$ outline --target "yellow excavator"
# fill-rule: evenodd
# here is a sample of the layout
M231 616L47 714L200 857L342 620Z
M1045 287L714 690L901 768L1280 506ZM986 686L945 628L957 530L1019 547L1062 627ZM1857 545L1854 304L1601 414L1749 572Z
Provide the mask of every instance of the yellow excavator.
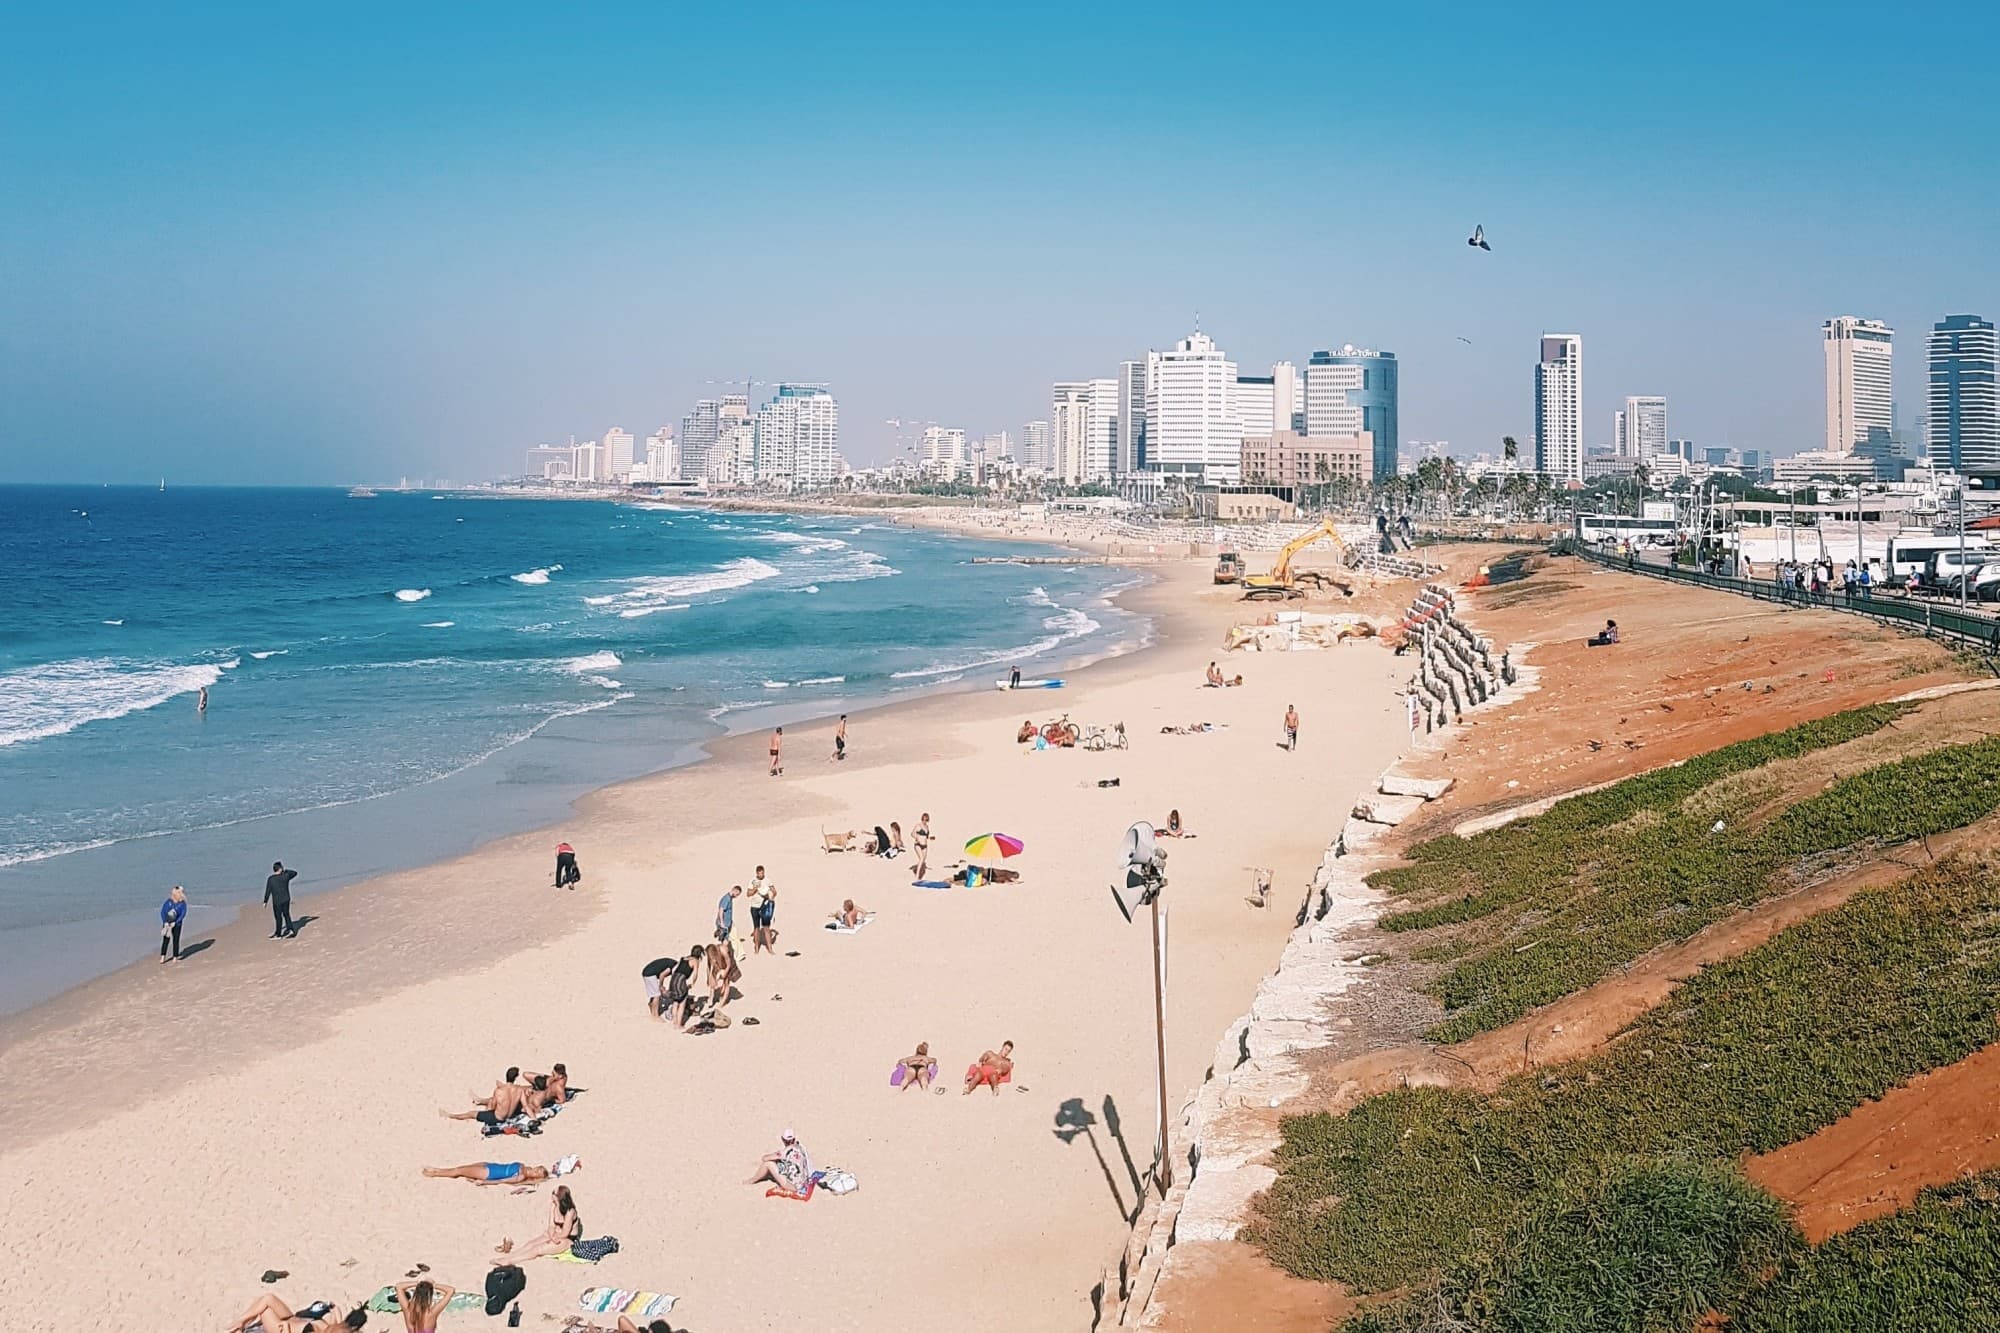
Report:
M1353 596L1353 587L1349 581L1313 570L1295 572L1292 568L1293 559L1303 550L1321 541L1331 541L1344 566L1348 551L1332 520L1328 517L1317 527L1301 535L1283 548L1268 575L1246 575L1242 579L1244 600L1294 598L1305 596L1307 586L1319 588L1336 587L1346 596Z

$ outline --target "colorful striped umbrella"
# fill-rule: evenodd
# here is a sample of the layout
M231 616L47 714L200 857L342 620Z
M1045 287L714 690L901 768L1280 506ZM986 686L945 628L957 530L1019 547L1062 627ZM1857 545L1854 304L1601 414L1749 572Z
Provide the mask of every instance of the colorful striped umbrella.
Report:
M965 848L967 855L977 859L1008 858L1020 854L1024 849L1024 844L1020 839L1001 833L989 833L974 838L966 843Z

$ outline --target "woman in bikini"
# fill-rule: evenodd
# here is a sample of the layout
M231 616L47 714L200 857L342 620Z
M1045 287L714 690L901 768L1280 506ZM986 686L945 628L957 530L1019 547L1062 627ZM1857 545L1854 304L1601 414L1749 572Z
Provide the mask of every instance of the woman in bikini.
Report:
M426 1279L400 1285L396 1289L397 1302L405 1324L406 1333L436 1333L438 1322L457 1293L455 1288Z
M225 1333L244 1333L254 1327L261 1327L264 1333L330 1333L337 1329L357 1330L365 1326L368 1311L363 1307L357 1307L342 1316L333 1308L316 1318L296 1314L272 1293L264 1293L259 1296L240 1319L229 1326Z
M492 1261L496 1264L519 1264L537 1258L566 1253L582 1235L582 1222L567 1186L557 1186L553 1192L550 1224L544 1233L533 1238L516 1250L511 1239L504 1239L495 1252L504 1257Z
M935 1063L929 1052L928 1042L920 1042L912 1055L899 1060L899 1065L905 1072L900 1090L907 1090L913 1087L928 1088L931 1081L931 1067Z
M425 1167L421 1173L428 1178L466 1179L480 1185L539 1183L551 1177L547 1167L517 1163L480 1162L445 1168Z
M844 899L842 907L834 916L839 925L849 929L856 928L867 914L865 910L858 907L852 898Z

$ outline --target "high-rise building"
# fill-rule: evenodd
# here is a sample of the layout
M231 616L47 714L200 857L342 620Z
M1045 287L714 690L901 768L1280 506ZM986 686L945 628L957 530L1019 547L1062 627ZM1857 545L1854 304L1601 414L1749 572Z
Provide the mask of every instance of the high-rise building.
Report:
M1647 462L1668 451L1666 399L1660 396L1627 396L1623 410L1615 414L1614 454Z
M1994 323L1976 315L1950 315L1933 326L1928 341L1929 398L1926 419L1928 456L1951 469L2000 467L2000 399L1996 399L1996 332Z
M1053 385L1048 450L1048 471L1060 482L1070 485L1080 485L1084 479L1092 393L1090 381L1077 382L1059 382Z
M1303 433L1305 429L1303 382L1292 362L1280 361L1272 366L1274 429Z
M1313 437L1354 434L1367 430L1374 439L1373 475L1381 479L1397 474L1399 449L1398 366L1394 353L1344 345L1336 351L1314 351L1307 365L1304 404L1306 435Z
M799 489L827 485L838 477L841 465L838 448L838 411L836 401L824 386L780 384L776 395L757 410L756 471L758 482Z
M602 442L604 453L606 474L603 479L622 484L628 479L634 466L634 437L622 428L613 426L605 432Z
M1540 354L1535 381L1536 407L1535 470L1556 478L1581 482L1583 477L1582 401L1582 351L1580 334L1544 334L1540 340Z
M1090 414L1087 422L1082 480L1092 483L1109 482L1115 474L1119 436L1119 408L1123 376L1117 379L1107 378L1088 381L1090 392Z
M1148 353L1146 408L1146 453L1148 470L1190 482L1235 484L1241 475L1242 427L1234 405L1236 367L1208 336L1197 331L1167 350Z
M696 402L690 413L682 418L680 433L680 464L682 475L691 480L712 479L710 454L718 439L721 403L713 399L703 399Z
M1023 466L1048 470L1051 465L1050 442L1050 422L1043 420L1025 422L1022 429L1020 455Z
M961 428L950 428L929 424L923 430L919 443L918 454L921 468L928 475L945 482L955 482L969 473L969 461L965 431Z
M1893 430L1892 377L1893 330L1879 321L1843 316L1823 323L1826 388L1825 452L1847 454L1877 426L1886 432Z
M663 425L658 431L647 437L645 445L645 469L646 479L655 483L674 481L680 477L674 438L670 428Z
M1146 467L1145 430L1145 403L1147 362L1143 360L1129 360L1121 363L1118 379L1116 473L1120 477L1129 476Z
M1275 378L1271 376L1251 376L1239 375L1235 381L1237 411L1245 438L1262 438L1271 436L1275 431L1290 428L1279 423L1276 408Z

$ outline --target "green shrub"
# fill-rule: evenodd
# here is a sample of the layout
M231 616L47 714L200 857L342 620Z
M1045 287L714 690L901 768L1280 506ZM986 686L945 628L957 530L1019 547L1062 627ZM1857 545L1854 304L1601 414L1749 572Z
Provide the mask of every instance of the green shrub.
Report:
M1923 1192L1909 1209L1864 1224L1788 1261L1769 1282L1724 1308L1732 1315L1728 1333L1965 1333L2000 1329L2000 1172L1992 1172Z
M1493 1095L1415 1087L1370 1098L1343 1116L1313 1115L1286 1119L1277 1181L1262 1199L1252 1235L1279 1265L1301 1276L1341 1281L1366 1293L1416 1285L1497 1241L1525 1202L1607 1157L1624 1153L1718 1161L1772 1149L1805 1136L1923 1071L1954 1062L1993 1038L2000 971L2000 878L1981 867L1953 863L1865 893L1691 979L1597 1056L1509 1078Z
M1479 938L1461 939L1462 956L1427 986L1447 1013L1426 1035L1435 1042L1455 1042L1513 1021L1529 1010L1589 985L1661 944L1679 941L1787 886L1781 872L1799 860L1859 846L1900 843L1963 826L2000 809L2000 738L1924 753L1855 773L1760 824L1726 818L1715 832L1716 804L1683 798L1675 809L1643 809L1583 839L1571 829L1547 847L1525 838L1491 858L1464 860L1452 873L1474 887L1462 896L1386 919L1384 925L1409 929L1491 917ZM1632 812L1631 800L1619 800L1613 808ZM1503 917L1494 915L1503 905L1518 909Z
M1804 1245L1781 1203L1751 1184L1732 1165L1621 1156L1541 1196L1519 1213L1498 1245L1455 1264L1442 1279L1394 1305L1368 1314L1347 1324L1350 1333L1426 1333L1470 1329L1494 1333L1686 1333L1706 1311L1739 1298L1766 1271Z

